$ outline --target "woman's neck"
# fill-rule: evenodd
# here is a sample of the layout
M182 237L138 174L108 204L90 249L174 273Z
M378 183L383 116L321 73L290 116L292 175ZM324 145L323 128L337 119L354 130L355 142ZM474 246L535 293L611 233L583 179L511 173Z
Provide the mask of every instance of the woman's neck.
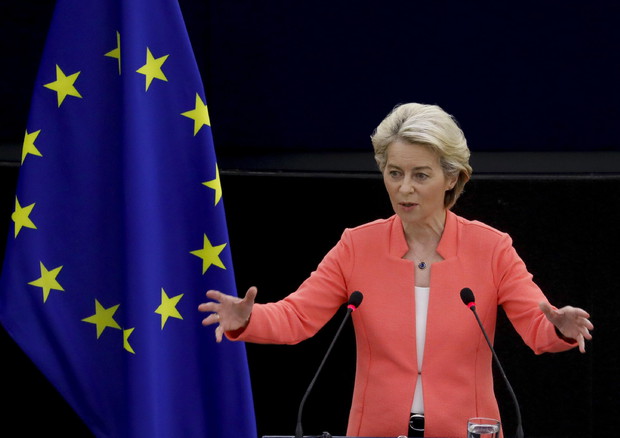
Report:
M436 247L440 240L444 230L446 217L445 212L443 214L435 217L423 223L404 223L403 226L406 239L410 247L416 245L425 247L434 246Z

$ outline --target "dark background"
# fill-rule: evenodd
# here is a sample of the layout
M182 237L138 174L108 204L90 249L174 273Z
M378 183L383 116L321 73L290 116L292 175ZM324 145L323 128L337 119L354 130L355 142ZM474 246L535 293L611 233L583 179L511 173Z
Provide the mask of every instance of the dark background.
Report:
M248 150L367 151L370 132L395 104L412 101L437 104L456 116L465 131L472 151L620 151L616 123L620 114L619 58L620 36L620 4L613 1L480 2L393 0L372 1L274 0L180 0L186 23L206 88L216 147L227 154ZM0 7L2 56L2 116L0 120L0 145L21 143L35 75L55 2L50 0L5 0Z
M586 356L575 351L534 357L502 317L498 326L496 349L521 405L526 437L576 437L615 436L619 427L618 330L615 323L618 306L620 150L618 135L620 100L618 59L620 52L619 6L614 2L542 2L302 1L182 0L181 5L205 85L222 180L238 289L242 293L251 285L259 286L259 302L277 300L296 288L346 228L392 213L375 167L369 139L372 130L396 103L412 101L438 104L456 117L466 133L473 155L474 176L454 210L460 215L481 220L511 234L534 277L556 306L572 304L590 310L596 328ZM53 9L54 1L6 0L0 4L0 94L0 249L4 244L13 208L21 144L26 126L30 96ZM299 403L341 319L341 313L314 338L296 346L247 346L253 385L259 435L293 434ZM29 435L53 432L75 437L89 435L79 419L2 330L0 340L5 381L2 392L5 423ZM344 435L353 381L355 348L348 323L305 406L304 432ZM508 437L514 429L513 405L499 376L495 385Z

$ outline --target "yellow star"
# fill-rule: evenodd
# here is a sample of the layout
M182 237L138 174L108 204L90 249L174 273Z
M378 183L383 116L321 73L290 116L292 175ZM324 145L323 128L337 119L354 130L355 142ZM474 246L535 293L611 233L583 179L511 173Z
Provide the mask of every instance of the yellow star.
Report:
M30 133L26 129L26 131L23 143L22 152L22 158L21 162L22 165L28 153L37 156L42 157L42 155L36 147L34 143L39 134L40 134L41 130Z
M131 328L129 329L123 330L123 343L124 349L130 352L131 353L135 354L135 352L129 343L129 336L131 335L135 328Z
M107 309L105 309L96 299L95 301L96 313L89 317L82 319L83 322L88 322L96 325L97 329L97 338L99 338L103 331L108 327L115 328L120 330L121 328L112 317L117 310L120 305L116 305Z
M159 58L154 58L148 47L147 46L146 64L136 71L146 76L146 86L145 91L147 91L153 79L159 79L164 81L168 81L161 68L164 62L165 62L169 55L164 56Z
M14 237L16 238L20 231L22 227L37 229L35 225L29 217L36 203L34 203L22 208L19 203L17 196L15 202L15 211L13 212L11 217L15 224L15 228Z
M210 126L210 119L208 111L207 105L203 102L198 93L196 93L195 105L194 109L180 114L184 116L194 120L194 137L202 127L204 125Z
M155 311L157 313L161 315L161 329L163 330L164 326L170 316L175 318L183 319L181 315L176 308L176 306L180 300L184 296L181 294L171 298L168 297L163 288L161 290L161 303Z
M58 65L56 65L56 81L43 85L47 88L57 92L58 107L60 107L67 95L82 98L82 97L75 87L74 84L77 78L81 72L77 72L69 76L65 76L65 75Z
M217 164L216 165L216 178L212 180L204 182L202 184L208 187L213 189L215 192L215 200L214 205L217 205L220 200L222 196L222 191L220 178L219 174L219 170Z
M121 75L121 57L120 38L120 34L117 30L116 33L116 47L112 50L106 53L104 56L114 58L118 60L118 65L119 75Z
M224 248L225 248L226 244L216 246L212 246L209 240L206 235L204 235L203 248L199 250L191 251L191 254L203 259L203 264L202 271L203 275L211 265L217 266L223 269L227 269L226 268L219 257L219 255Z
M31 285L41 287L43 292L43 302L45 303L48 297L51 290L65 291L56 279L59 273L63 266L60 266L49 271L46 268L42 262L40 262L40 267L41 277L27 284Z

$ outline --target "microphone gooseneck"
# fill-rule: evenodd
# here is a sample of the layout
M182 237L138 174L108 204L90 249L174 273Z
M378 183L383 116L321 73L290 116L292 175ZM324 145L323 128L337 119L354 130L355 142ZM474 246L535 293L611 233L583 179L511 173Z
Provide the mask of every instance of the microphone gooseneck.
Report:
M295 438L303 438L302 419L302 413L305 402L313 387L315 382L327 359L342 329L350 314L359 307L363 299L363 294L358 291L354 291L349 298L347 305L347 310L345 315L325 355L303 397L298 410Z
M474 294L470 288L463 288L460 293L461 298L464 304L468 306L473 313L490 349L496 364L511 395L516 410L517 422L516 438L524 438L520 408L516 396L491 343L476 310Z

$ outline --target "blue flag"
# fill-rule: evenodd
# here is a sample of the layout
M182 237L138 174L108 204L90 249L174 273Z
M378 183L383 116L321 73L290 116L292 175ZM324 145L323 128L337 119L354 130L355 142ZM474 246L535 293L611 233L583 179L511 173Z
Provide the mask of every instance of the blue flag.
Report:
M202 327L197 305L205 300L205 291L214 288L234 294L236 290L223 201L205 93L177 0L90 1L58 0L34 90L24 142L16 196L0 284L0 320L6 330L68 402L97 437L146 437L257 438L245 345L241 343L215 343L212 329Z

